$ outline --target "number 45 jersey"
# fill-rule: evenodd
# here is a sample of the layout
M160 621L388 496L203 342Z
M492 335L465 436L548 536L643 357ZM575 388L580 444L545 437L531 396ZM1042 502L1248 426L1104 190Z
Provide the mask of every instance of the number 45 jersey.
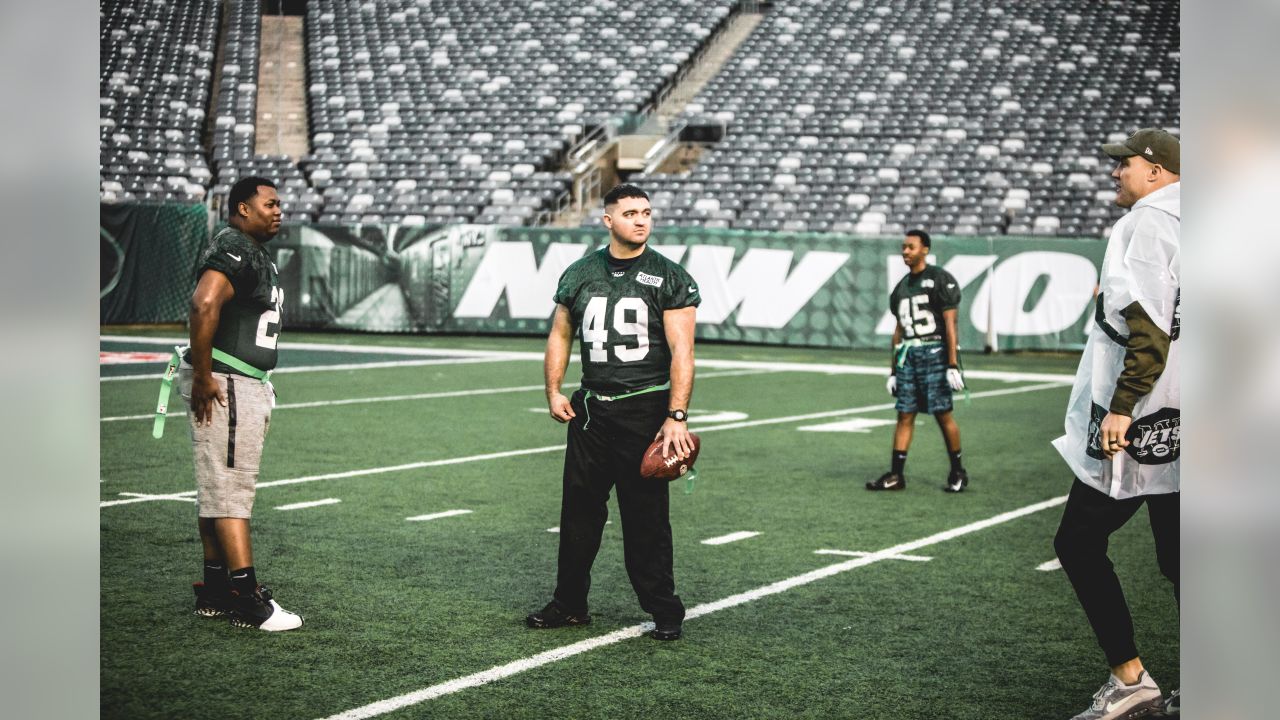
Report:
M932 265L926 265L923 271L915 275L908 273L893 289L890 296L890 309L903 329L903 339L938 340L944 335L943 311L958 307L961 297L959 286L954 277L943 269Z
M579 331L583 386L606 396L663 384L669 380L671 356L663 323L663 311L697 306L701 301L696 283L684 268L648 246L632 261L611 260L606 247L588 254L568 267L559 280L554 300L569 309L572 323Z
M277 268L263 247L235 228L228 227L216 233L201 256L197 268L197 279L207 270L216 270L230 279L235 296L222 307L218 327L213 340L214 347L261 370L271 370L277 365L277 341L280 330L283 299ZM213 366L214 372L237 372L215 360Z

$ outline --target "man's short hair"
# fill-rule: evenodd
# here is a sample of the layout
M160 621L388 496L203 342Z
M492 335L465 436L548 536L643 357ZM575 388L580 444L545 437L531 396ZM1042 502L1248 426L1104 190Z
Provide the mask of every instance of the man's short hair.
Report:
M240 179L233 185L229 193L228 210L228 217L235 217L239 203L247 202L257 194L257 187L262 186L277 188L273 181L265 178L254 176L248 176Z
M926 231L919 229L913 229L906 232L904 236L911 237L915 237L919 239L924 248L931 248L931 239L929 235Z
M624 198L641 198L649 200L647 193L635 185L623 183L618 185L613 188L605 195L603 205L607 207L616 203Z

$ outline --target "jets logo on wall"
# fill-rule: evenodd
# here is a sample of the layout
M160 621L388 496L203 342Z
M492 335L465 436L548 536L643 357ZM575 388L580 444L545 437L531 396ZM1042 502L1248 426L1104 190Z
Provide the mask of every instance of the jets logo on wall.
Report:
M1135 420L1126 434L1126 438L1130 444L1126 449L1127 453L1140 464L1153 465L1169 463L1178 459L1180 450L1180 411L1173 408L1163 408L1152 414Z

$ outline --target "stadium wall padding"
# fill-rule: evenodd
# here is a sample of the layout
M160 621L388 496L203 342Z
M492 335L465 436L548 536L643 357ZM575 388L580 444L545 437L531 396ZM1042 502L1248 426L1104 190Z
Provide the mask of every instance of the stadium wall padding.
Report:
M486 226L288 226L267 246L279 267L285 292L286 329L335 329L427 333L546 334L554 307L552 297L558 277L568 265L608 241L603 229L510 228ZM888 290L907 271L900 258L901 238L858 238L835 235L774 233L675 227L659 229L650 240L655 249L682 264L699 284L703 301L698 312L698 338L708 340L841 348L887 348L895 323L888 311ZM930 259L951 272L963 289L959 317L961 347L978 351L995 339L999 349L1078 349L1083 343L1105 245L1101 240L965 236L935 238ZM187 281L198 249L184 240L146 259L148 269L103 298L103 322L154 322L184 319L186 298L175 308L172 279L144 294L141 282L176 277ZM127 302L113 298L125 286ZM134 246L149 247L148 241L134 239ZM172 266L164 271L154 266L161 261Z
M194 266L200 252L208 241L208 210L204 205L150 204L100 205L100 262L101 270L100 323L105 324L180 322L186 320L195 283Z

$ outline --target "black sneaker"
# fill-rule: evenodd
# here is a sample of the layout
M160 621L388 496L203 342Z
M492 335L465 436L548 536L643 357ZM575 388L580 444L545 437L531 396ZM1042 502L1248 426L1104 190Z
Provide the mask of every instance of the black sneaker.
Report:
M906 485L905 479L902 475L891 472L887 472L874 481L867 482L865 486L867 490L879 491L880 490L890 490L895 491L905 489Z
M947 492L954 493L962 492L967 486L969 482L967 471L962 469L950 473L943 489Z
M678 619L660 618L655 618L655 628L649 632L649 636L655 640L664 641L670 641L680 639L682 635L682 620Z
M579 615L565 612L559 604L553 600L540 611L526 615L526 624L529 628L538 629L550 629L568 626L585 626L591 623L590 614L585 612Z
M272 597L271 591L265 586L259 584L253 594L241 595L235 589L231 589L231 624L238 627L253 628L271 632L285 631L300 627L303 623L303 617L283 609Z
M193 583L193 588L196 598L194 614L203 617L221 617L227 615L231 608L231 594L229 585L219 590L212 588L201 582Z

